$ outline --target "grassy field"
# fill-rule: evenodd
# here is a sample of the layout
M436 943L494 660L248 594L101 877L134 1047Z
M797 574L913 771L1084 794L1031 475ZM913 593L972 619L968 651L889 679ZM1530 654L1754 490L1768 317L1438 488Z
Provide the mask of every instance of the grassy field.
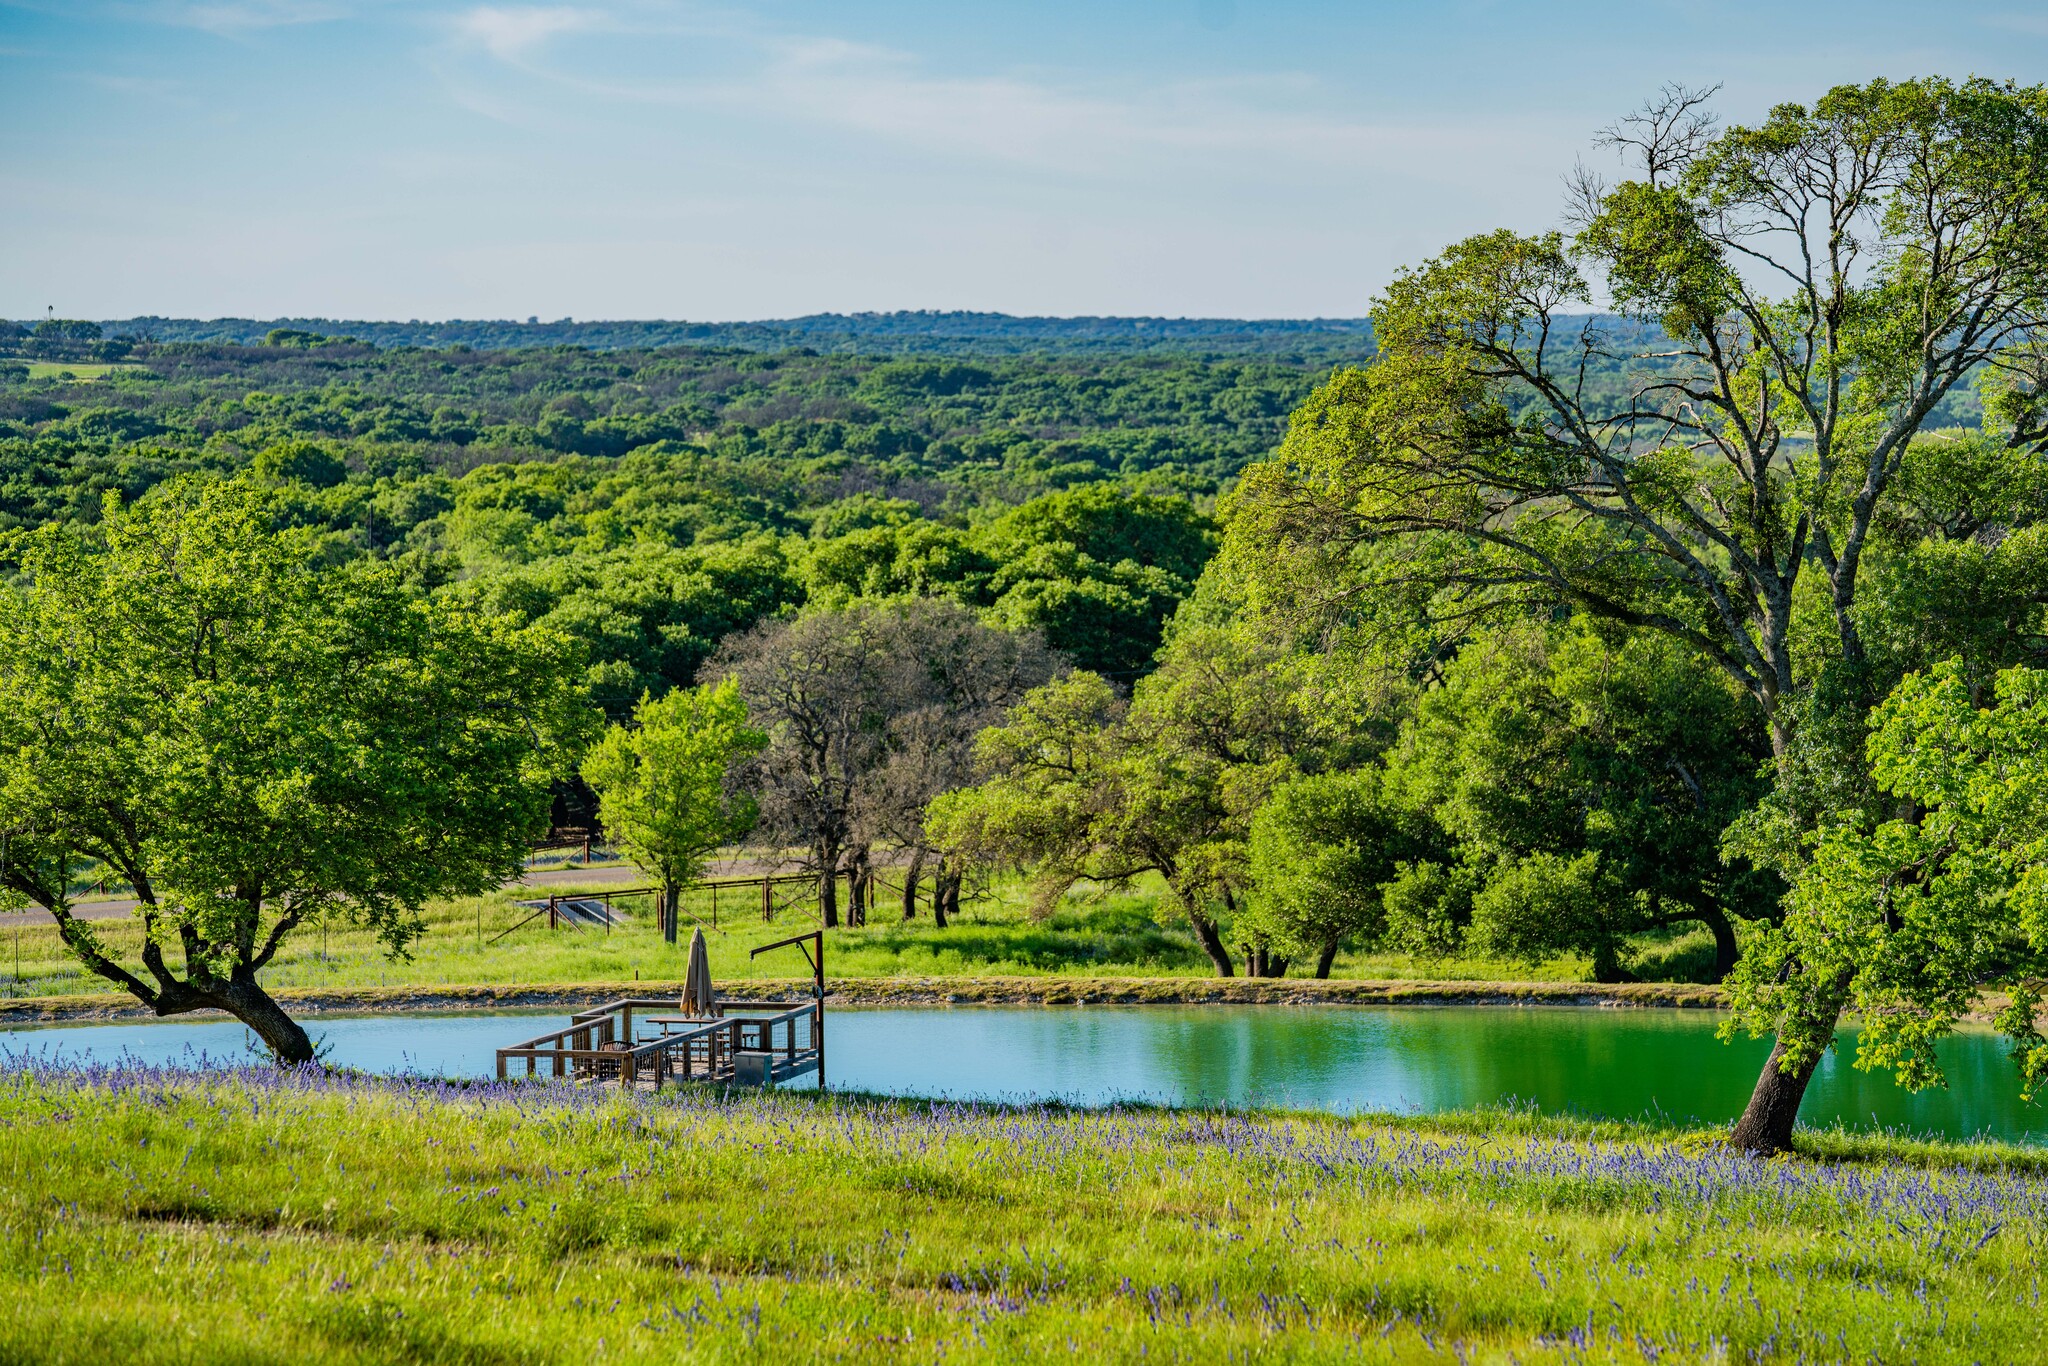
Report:
M757 896L723 892L713 930L711 896L699 889L686 898L687 921L678 947L667 946L653 928L645 901L620 903L625 923L613 930L548 930L544 920L496 938L529 913L515 902L573 886L503 890L490 896L437 904L430 909L427 933L406 963L386 960L372 936L351 927L312 928L290 941L262 980L277 988L608 982L679 978L691 923L705 923L716 980L801 976L806 970L794 950L749 959L749 949L813 925L809 906L783 910L773 924L761 923ZM1161 889L1142 883L1127 893L1077 892L1046 922L1028 918L1022 885L1000 885L943 931L932 926L928 913L907 924L885 904L867 927L835 930L828 942L828 971L833 978L898 976L1024 976L1045 974L1136 977L1209 976L1212 968L1187 930L1156 918ZM0 990L14 997L114 990L68 957L52 926L0 930ZM1340 978L1583 981L1589 964L1574 957L1533 965L1480 959L1428 960L1390 954L1346 954L1335 965ZM1712 950L1703 934L1645 942L1640 959L1646 977L1664 981ZM140 924L127 919L96 922L105 943L137 962Z
M2048 1178L2039 1152L1808 1134L1801 1160L1755 1163L1676 1130L1543 1119L1518 1111L1400 1120L1199 1112L1018 1110L792 1093L613 1096L565 1087L459 1087L268 1073L202 1076L141 1069L12 1072L0 1083L0 1359L11 1362L764 1362L857 1361L2024 1362L2048 1356L2039 1300Z
M94 363L67 361L48 361L30 360L14 361L0 360L0 364L24 365L30 379L69 379L85 381L98 379L119 370L142 368L134 363Z

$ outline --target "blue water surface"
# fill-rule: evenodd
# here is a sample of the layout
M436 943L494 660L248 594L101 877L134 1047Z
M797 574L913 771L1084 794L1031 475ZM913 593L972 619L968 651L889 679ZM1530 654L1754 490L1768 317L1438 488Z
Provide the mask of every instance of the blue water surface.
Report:
M1518 1100L1558 1112L1725 1121L1740 1113L1768 1048L1765 1042L1721 1043L1712 1012L1546 1007L1209 1006L843 1008L828 1011L827 1066L831 1086L907 1095L1010 1100L1055 1099L1087 1104L1136 1099L1177 1104L1264 1104L1329 1110L1427 1112ZM1802 1120L2031 1141L2048 1135L2048 1114L2021 1099L2003 1041L1988 1032L1968 1030L1943 1045L1951 1087L1914 1095L1880 1074L1853 1069L1853 1033L1820 1067L1802 1110ZM475 1012L311 1017L305 1022L334 1066L478 1078L494 1074L494 1049L569 1024L566 1012ZM244 1064L256 1056L248 1030L231 1020L0 1026L0 1051L60 1058Z

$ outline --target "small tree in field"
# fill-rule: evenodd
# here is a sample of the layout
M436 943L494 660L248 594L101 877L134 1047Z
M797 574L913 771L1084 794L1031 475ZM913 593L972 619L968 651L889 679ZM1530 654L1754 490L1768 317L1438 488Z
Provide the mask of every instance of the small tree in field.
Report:
M1249 877L1255 893L1248 899L1246 918L1281 951L1314 956L1314 977L1326 980L1344 939L1355 936L1369 944L1377 941L1385 928L1384 888L1398 876L1401 861L1419 856L1428 846L1411 831L1417 821L1383 800L1382 769L1373 767L1305 776L1279 785L1252 818L1249 840Z
M753 799L732 793L727 778L734 765L762 750L767 736L747 724L747 708L733 679L673 692L657 700L644 694L630 726L611 726L583 763L583 776L598 796L600 822L625 854L662 881L665 899L667 938L673 943L681 888L699 878L707 855L750 832L759 811Z
M349 918L372 929L395 958L419 938L428 899L487 891L515 874L547 811L548 780L590 724L572 680L575 660L548 640L420 594L382 564L319 569L309 539L270 530L262 491L243 482L191 480L168 485L131 509L112 501L91 532L50 526L5 543L20 579L0 604L0 882L51 912L67 947L88 969L126 989L161 1016L217 1007L248 1024L283 1064L313 1060L310 1038L259 985L258 975L308 919ZM69 906L68 878L83 859L96 859L133 885L144 936L137 963L123 962Z

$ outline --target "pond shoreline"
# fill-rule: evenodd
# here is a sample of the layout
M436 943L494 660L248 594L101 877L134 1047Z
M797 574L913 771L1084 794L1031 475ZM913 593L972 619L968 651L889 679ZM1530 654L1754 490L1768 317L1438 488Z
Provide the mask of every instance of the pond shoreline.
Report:
M833 984L826 1000L835 1005L1245 1005L1577 1006L1634 1009L1721 1009L1727 1004L1721 987L1700 984L1440 981L1054 977L904 978L846 979ZM273 994L293 1014L404 1012L408 1011L580 1007L623 996L679 996L681 981L281 989ZM154 1012L125 996L93 994L0 1001L0 1023L151 1019ZM732 999L767 999L809 994L808 978L725 982L719 992ZM182 1018L225 1017L222 1011L195 1011Z

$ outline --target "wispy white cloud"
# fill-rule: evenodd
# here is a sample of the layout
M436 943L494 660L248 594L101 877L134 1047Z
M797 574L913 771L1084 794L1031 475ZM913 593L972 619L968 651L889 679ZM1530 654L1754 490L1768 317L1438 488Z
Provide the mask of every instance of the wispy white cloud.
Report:
M1463 126L1376 122L1349 116L1318 81L1293 71L1212 80L1095 87L1038 73L934 74L914 54L837 37L777 32L705 11L642 5L617 9L478 6L455 24L455 43L581 96L643 104L735 110L764 119L791 119L929 152L1069 171L1100 172L1163 156L1224 157L1255 164L1262 157L1357 166L1362 162L1398 162L1422 174L1458 175L1474 160L1527 144L1530 127L1478 121ZM646 69L648 53L685 38L716 41L724 58L716 75L623 77L620 69ZM641 46L631 63L578 61L548 51L552 39L574 32L605 32ZM451 90L464 106L521 120L532 116L530 102L504 102L472 71Z
M561 6L537 7L478 6L461 15L456 22L457 38L476 45L501 62L521 64L550 40L564 34L607 26L607 16L599 11Z
M1329 109L1319 84L1297 73L1124 87L1113 93L1020 76L933 77L906 55L827 40L782 43L762 75L767 94L777 107L801 110L814 119L938 150L1052 165L1084 166L1158 153L1237 153L1347 159L1398 151L1444 155L1498 140L1501 134L1366 122Z

